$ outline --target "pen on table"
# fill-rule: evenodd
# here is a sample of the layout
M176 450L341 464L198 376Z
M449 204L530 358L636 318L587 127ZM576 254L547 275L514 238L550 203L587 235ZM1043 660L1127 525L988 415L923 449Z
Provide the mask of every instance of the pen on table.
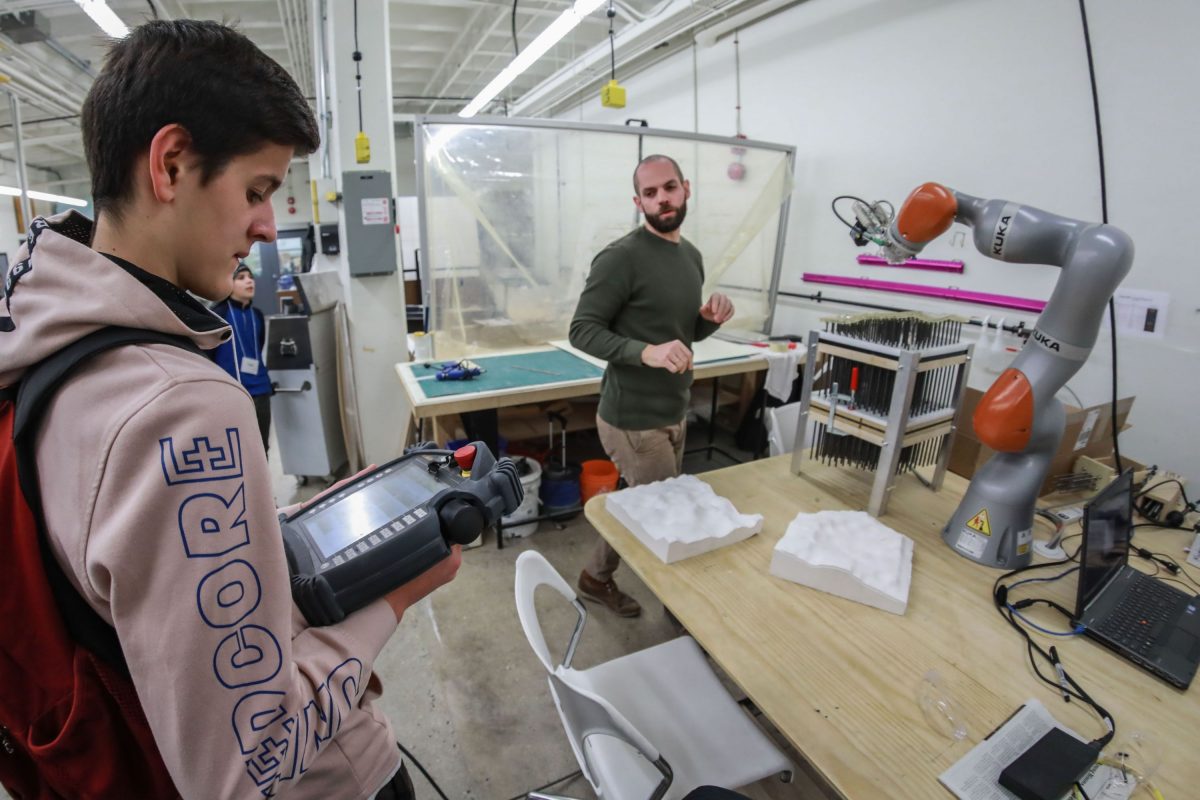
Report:
M1062 691L1063 698L1065 702L1070 702L1070 695L1064 670L1062 666L1055 647L1051 646L1049 650L1050 657L1055 669L1059 685Z

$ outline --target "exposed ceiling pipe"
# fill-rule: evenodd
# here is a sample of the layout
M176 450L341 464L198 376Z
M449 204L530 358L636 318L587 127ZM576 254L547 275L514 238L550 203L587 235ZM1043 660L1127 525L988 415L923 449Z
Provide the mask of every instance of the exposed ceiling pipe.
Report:
M325 180L332 178L330 133L331 122L328 106L328 58L326 47L328 33L326 0L310 0L311 6L312 32L317 44L312 49L315 62L313 73L316 89L316 106L318 126L321 140L320 148L321 176Z
M20 100L15 94L9 93L10 112L14 127L15 159L18 182L18 187L20 191L19 202L23 219L23 224L27 226L31 222L28 192L28 182L24 157L22 138Z
M446 50L441 61L420 94L425 95L434 95L433 87L454 56L474 29L479 18L486 6L479 5L475 10L451 45ZM432 111L433 105L425 112Z
M758 0L714 0L706 4L695 3L690 0L673 0L655 16L625 27L613 38L618 57L618 67L630 62L664 42L684 35L719 14ZM607 36L605 40L527 92L514 104L513 113L519 116L535 116L546 112L575 95L589 83L608 80L610 54Z
M66 74L59 70L60 62L56 60L52 63L46 59L44 52L40 49L14 45L8 37L0 37L0 42L5 46L0 49L4 54L0 61L0 66L14 80L10 88L15 88L22 99L53 113L77 113L83 101L83 93L80 89L76 74Z
M312 68L307 34L309 30L308 12L304 5L304 0L275 0L280 17L285 45L292 68L291 73L306 96L312 92Z
M289 0L293 5L293 14L296 21L294 29L298 44L299 55L301 63L300 71L301 77L301 85L307 95L312 91L313 61L312 47L307 33L312 27L306 0Z
M787 7L803 2L803 0L765 0L765 1L726 19L703 29L696 34L695 39L696 43L702 47L711 47L722 37L744 28L765 17Z
M288 0L276 0L276 5L287 54L294 78L299 79L300 64L290 24L290 10Z
M673 1L671 0L664 0L648 11L643 13L638 11L627 3L620 0L615 0L615 6L621 10L622 14L635 22L642 22L657 16Z
M19 67L13 69L15 65L6 63L3 67L4 72L11 80L8 88L23 100L39 108L48 113L56 115L78 111L81 101L72 106L73 98L49 93L46 89L46 82L37 76L30 76Z
M26 137L22 139L25 148L36 146L49 146L62 143L80 143L81 132L77 129L71 132L30 137ZM18 145L16 140L8 142L0 142L0 152L11 150Z
M91 68L89 64L73 53L52 37L50 37L43 41L45 45L85 74L94 79L97 73Z
M463 59L456 70L437 93L439 95L444 95L453 83L462 72L472 58L480 51L485 40L493 31L498 23L508 18L508 13L506 12L498 17L480 39L468 57ZM498 59L494 55L484 68L479 70L489 81L491 75L495 74L493 70ZM524 25L520 28L519 33L526 33L539 19L535 16L529 18ZM548 10L557 6L553 0L548 0L543 8Z

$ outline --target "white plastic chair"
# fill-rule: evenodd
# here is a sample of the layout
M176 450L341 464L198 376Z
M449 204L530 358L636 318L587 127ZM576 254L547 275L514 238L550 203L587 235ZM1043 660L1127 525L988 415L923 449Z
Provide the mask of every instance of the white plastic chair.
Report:
M548 674L551 692L577 761L598 796L607 800L673 800L704 784L736 789L776 773L790 783L793 766L726 691L689 635L581 671L570 667L586 618L586 610L570 586L539 552L526 550L517 560L515 593L518 614L527 639ZM574 605L579 617L561 665L554 666L534 606L535 589L543 584L551 587ZM530 800L551 796L530 794Z
M799 419L800 401L766 409L766 420L765 425L768 435L769 456L777 456L792 451L796 440L796 429Z

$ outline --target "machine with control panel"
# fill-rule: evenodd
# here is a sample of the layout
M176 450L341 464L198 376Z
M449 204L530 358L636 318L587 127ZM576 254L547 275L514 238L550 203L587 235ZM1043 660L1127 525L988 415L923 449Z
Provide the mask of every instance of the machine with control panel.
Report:
M450 554L452 543L464 544L474 540L484 529L516 510L524 495L516 467L507 457L497 461L485 444L476 441L455 451L433 449L433 444L419 446L400 458L361 476L327 496L282 521L281 526L290 569L293 597L311 625L330 625L419 575Z

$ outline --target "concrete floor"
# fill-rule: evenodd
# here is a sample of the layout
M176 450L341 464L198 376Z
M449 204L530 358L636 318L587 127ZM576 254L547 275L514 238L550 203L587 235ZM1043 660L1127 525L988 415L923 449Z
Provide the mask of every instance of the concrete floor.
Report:
M539 550L573 585L598 535L582 514L561 527L545 521L529 538L509 540L500 551L490 531L483 545L464 552L463 565L456 579L410 610L375 665L385 687L382 703L402 744L421 762L449 797L500 800L518 797L578 769L548 690L546 679L521 630L514 602L514 564L518 555L528 549ZM574 663L582 668L674 638L682 632L667 616L662 605L629 569L617 572L618 583L644 606L641 617L624 620L589 603L589 616ZM551 651L559 658L576 621L575 611L549 591L537 603ZM742 791L754 798L823 798L827 796L801 769L790 786L770 778ZM325 487L311 482L305 487L280 471L276 446L270 450L278 506L307 499ZM595 796L585 779L578 777L555 785L546 791L586 800ZM594 432L580 432L570 443L572 459L592 457ZM711 463L701 455L685 459L685 471L696 472L729 464L719 456ZM419 799L437 798L433 788L410 766ZM693 431L693 442L698 445L703 436Z
M553 703L544 674L522 632L514 604L514 563L520 553L535 548L573 585L598 536L582 514L561 527L546 521L528 538L507 540L504 549L497 549L493 532L488 532L484 545L465 551L458 577L410 610L378 660L375 667L386 688L381 701L402 744L420 761L450 798L509 800L578 770ZM681 634L659 601L629 569L618 570L617 583L644 607L640 618L622 619L592 604L574 664L581 669L673 638ZM560 658L576 621L575 611L548 591L538 599L539 614L553 654ZM790 786L772 778L741 790L757 800L827 797L801 766ZM277 506L308 499L325 486L314 482L300 487L294 477L282 475L275 445L270 452ZM593 431L570 435L569 446L571 460L600 456ZM587 800L596 797L585 779L578 777L552 786L546 791ZM697 472L729 464L718 455L711 463L701 454L685 458L685 472ZM410 764L419 800L436 800L437 794ZM719 435L718 443L742 458L728 435ZM803 763L776 732L775 737L798 765ZM691 445L702 445L704 432L693 427Z
M519 553L536 548L573 584L598 535L581 514L561 528L545 521L530 538L512 540L500 551L490 531L484 545L466 551L458 577L410 610L375 665L384 686L383 705L402 744L423 764L449 798L514 799L578 770L555 709L544 674L522 633L514 604L514 564ZM581 669L681 635L653 594L626 568L617 571L618 584L644 606L641 617L623 620L589 603L589 616L574 663ZM806 773L806 765L775 731L774 738L799 767L792 785L770 778L740 790L754 800L821 799L832 796ZM576 621L574 609L549 594L538 598L538 611L553 655L559 659ZM304 485L281 471L277 446L273 440L270 455L277 506L308 500L326 486L313 480ZM584 800L596 797L582 776L554 784L546 791ZM594 432L581 432L571 446L571 459L592 457ZM418 800L436 800L438 794L410 763ZM729 463L688 456L684 471L697 472ZM703 437L693 430L692 442L698 445ZM719 442L732 450L727 436ZM9 797L0 787L0 799Z

